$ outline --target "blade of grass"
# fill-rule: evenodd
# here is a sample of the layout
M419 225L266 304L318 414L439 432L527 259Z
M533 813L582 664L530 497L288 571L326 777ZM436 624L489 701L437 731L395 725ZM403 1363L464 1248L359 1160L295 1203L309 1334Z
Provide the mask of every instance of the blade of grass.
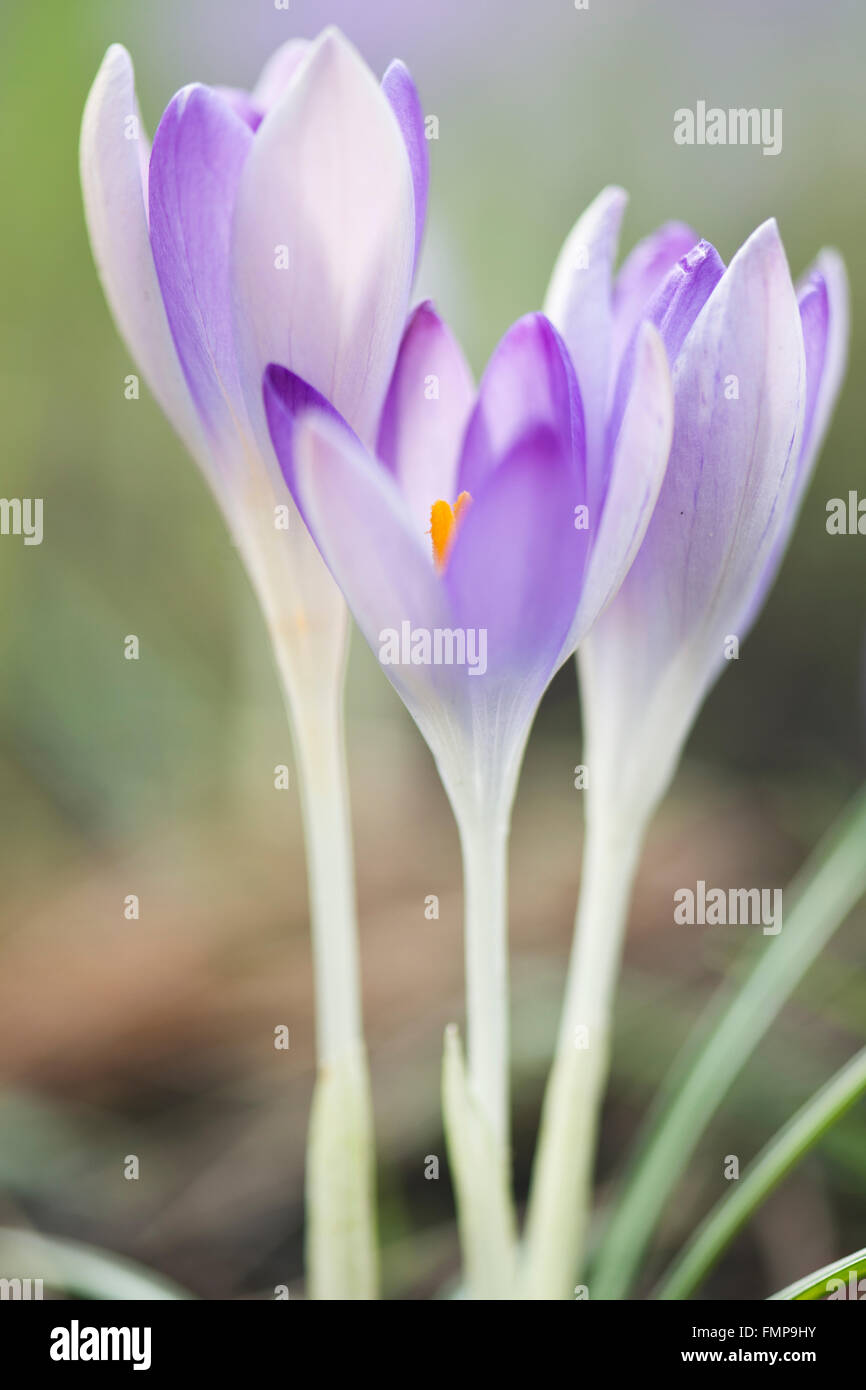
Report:
M828 1284L831 1279L840 1279L847 1284L852 1273L859 1282L860 1275L866 1274L866 1247L809 1274L782 1290L772 1295L769 1301L813 1301L824 1297L828 1292Z
M661 1281L655 1297L661 1300L682 1300L688 1298L738 1231L761 1203L820 1138L854 1103L866 1089L866 1047L840 1069L777 1133L761 1151L747 1171L712 1209Z
M84 1298L107 1301L140 1301L187 1300L193 1296L173 1282L126 1258L83 1243L12 1228L0 1229L0 1276L7 1279L41 1279L46 1286Z
M742 1068L810 966L866 889L866 790L864 786L809 859L789 890L796 904L781 932L761 948L753 968L740 985L722 987L713 1006L694 1031L662 1086L655 1105L638 1143L612 1216L601 1243L591 1282L593 1298L621 1299L629 1287L659 1217L704 1130Z

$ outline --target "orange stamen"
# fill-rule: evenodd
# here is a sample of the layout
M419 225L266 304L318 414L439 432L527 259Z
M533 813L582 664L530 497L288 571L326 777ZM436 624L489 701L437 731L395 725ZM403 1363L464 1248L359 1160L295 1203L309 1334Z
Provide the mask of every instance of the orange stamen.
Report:
M457 524L473 499L468 492L462 491L453 506L441 499L434 502L431 511L431 528L430 533L432 540L434 564L440 573L445 568L456 534Z

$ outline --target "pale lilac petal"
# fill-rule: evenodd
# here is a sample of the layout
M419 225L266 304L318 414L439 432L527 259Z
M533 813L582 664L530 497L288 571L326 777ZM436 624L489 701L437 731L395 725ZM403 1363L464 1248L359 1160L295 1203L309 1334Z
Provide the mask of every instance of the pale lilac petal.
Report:
M430 171L429 150L425 132L424 114L415 84L406 66L399 60L393 60L382 80L382 88L395 113L404 139L412 177L414 197L415 237L413 269L417 268L426 219Z
M569 449L563 446L562 436L545 423L520 439L474 497L461 522L444 577L461 627L487 631L487 683L508 678L529 702L537 701L558 665L565 638L575 612L586 561L586 532L574 529L575 507L582 502L581 488Z
M133 69L129 54L118 44L109 49L88 97L83 118L80 147L81 180L90 241L103 288L116 323L128 349L160 405L191 451L201 462L206 454L202 429L175 350L158 283L148 231L143 174L147 149L135 92Z
M431 505L440 498L453 503L457 495L457 471L461 443L475 395L471 374L458 342L429 301L415 308L405 332L382 416L377 447L378 458L396 475L420 536L429 531Z
M210 88L223 102L231 108L250 129L254 134L260 125L264 115L264 110L255 104L248 93L242 89L218 85Z
M253 143L253 134L239 116L214 92L200 85L180 91L169 105L156 132L150 166L150 223L154 260L174 340L192 396L212 437L217 444L237 435L244 408L238 378L230 284L230 233L234 203L241 171Z
M270 435L284 480L297 502L298 489L295 466L295 435L298 422L308 411L314 411L328 419L337 429L345 432L354 446L361 447L357 437L339 413L321 394L295 374L276 364L270 364L266 371L263 384L265 411Z
M343 427L313 411L301 416L293 435L293 494L321 554L330 569L374 654L379 654L385 631L402 632L404 622L412 629L449 628L453 623L444 588L435 571L429 549L418 537L394 477L374 461ZM383 664L382 668L417 717L439 686L446 690L455 672L399 664ZM465 686L466 671L458 673Z
M674 363L698 314L724 273L724 265L714 248L707 242L701 241L677 262L645 309L646 320L658 327L670 364ZM603 478L606 491L612 447L621 427L623 413L630 395L635 365L635 335L625 351L619 368L607 426L608 453Z
M603 489L607 405L613 361L612 277L621 220L628 197L621 188L611 187L604 190L581 216L565 243L555 266L543 309L560 332L571 355L580 388L585 419L589 497L592 508L598 505Z
M296 74L310 47L310 41L294 38L286 41L272 54L265 64L250 97L253 106L264 113L270 110L280 100L289 84Z
M787 506L787 515L755 592L744 627L748 629L761 608L778 572L815 465L844 376L847 363L849 328L849 298L846 272L840 257L833 251L824 251L797 288L803 330L806 370L806 403L803 435L794 484Z
M238 193L233 238L233 268L243 380L250 414L265 448L266 430L260 396L262 375L270 361L287 366L332 402L368 445L374 438L406 318L414 241L413 191L405 149L397 121L376 80L341 34L329 29L313 46L278 103L263 120L244 168Z
M593 540L588 570L578 612L568 640L568 648L573 651L618 591L638 552L650 522L665 475L673 433L674 405L671 378L665 348L657 331L647 322L638 330L631 389L619 432L613 447L610 481L600 518L593 519L591 529Z
M675 361L698 315L724 273L725 266L714 247L708 242L702 240L680 259L659 287L657 293L646 307L646 316L659 330L671 364Z
M612 357L614 364L620 360L646 310L678 261L689 253L699 240L694 231L684 223L669 222L638 244L627 257L617 275L612 293L613 335Z
M840 256L834 250L824 250L798 287L806 353L807 402L801 465L808 476L823 442L847 367L849 331L849 295L846 271Z
M571 359L559 334L543 314L528 314L511 327L495 349L482 378L477 403L468 424L458 473L457 492L466 491L475 496L506 454L529 432L545 425L555 433L575 461L581 476L581 494L585 488L585 444L583 407Z

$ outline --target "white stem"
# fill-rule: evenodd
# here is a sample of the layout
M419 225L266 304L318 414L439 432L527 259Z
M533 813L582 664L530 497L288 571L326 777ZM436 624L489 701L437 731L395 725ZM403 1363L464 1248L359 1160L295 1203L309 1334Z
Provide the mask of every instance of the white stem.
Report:
M296 700L292 712L305 839L311 913L316 1003L317 1052L320 1066L330 1065L362 1044L361 998L350 813L346 772L341 697L323 704Z
M314 968L318 1067L307 1147L307 1272L310 1297L316 1300L355 1300L377 1298L378 1274L375 1198L375 1150L370 1080L363 1039L359 961L350 812L346 767L341 690L318 691L315 701L299 691L284 664L288 658L275 643L294 735L307 858Z
M626 831L609 815L594 816L590 807L584 850L580 895L556 1055L547 1084L529 1202L522 1286L526 1298L560 1299L572 1296L574 1276L582 1261L591 1197L591 1185L599 1112L608 1073L612 1011L633 879L641 847L643 823L633 821Z
M507 881L508 820L497 816L467 815L458 817L464 869L465 956L469 1079L472 1090L494 1138L507 1157L509 1144L509 1075Z

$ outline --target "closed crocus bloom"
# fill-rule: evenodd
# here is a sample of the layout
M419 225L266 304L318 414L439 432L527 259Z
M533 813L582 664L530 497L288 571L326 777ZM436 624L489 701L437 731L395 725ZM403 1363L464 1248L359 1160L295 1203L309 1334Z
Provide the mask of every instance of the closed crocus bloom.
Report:
M672 369L676 423L667 473L646 536L624 583L579 650L579 665L588 775L585 847L579 910L556 1064L549 1085L529 1218L529 1282L536 1297L566 1297L581 1250L596 1110L606 1074L609 1017L633 875L648 819L668 786L697 713L733 649L746 635L777 572L845 371L847 298L844 270L836 253L823 252L798 289L793 286L776 225L772 220L757 228L726 268L713 248L676 223L663 229L637 248L614 281L611 272L624 194L607 189L580 222L555 271L548 306L579 362L591 324L597 322L607 369L597 374L598 397L616 401L627 387L639 324L653 322L662 337ZM589 278L583 282L574 265L577 244L588 250ZM575 1049L575 1030L586 1029L587 1046Z
M544 689L622 581L648 523L666 463L672 425L669 373L659 335L650 324L637 337L632 386L599 478L589 476L580 386L562 339L544 315L532 314L513 325L492 356L476 398L459 346L429 304L421 304L409 321L383 415L375 456L295 375L273 366L265 379L265 400L274 445L297 504L363 632L433 752L460 829L466 879L466 958L471 1092L500 1155L507 1153L507 1003L505 857L512 799L528 731ZM302 404L311 408L296 425Z
M373 443L402 335L427 198L427 161L420 104L406 69L394 63L380 85L339 32L329 29L314 42L291 41L275 53L252 92L192 84L167 105L149 152L139 115L130 56L118 45L109 49L87 101L81 136L81 171L88 228L103 287L121 334L160 404L202 469L237 544L265 614L294 729L307 839L316 976L318 1048L335 1100L317 1096L317 1113L355 1106L358 1134L368 1126L361 1034L353 880L342 745L342 690L347 624L343 601L295 510L272 450L260 396L263 371L274 360L299 373L343 415L362 440ZM331 1189L316 1182L322 1164L311 1161L310 1200L317 1229L349 1234L330 1265L333 1297L369 1292L374 1282L368 1215L371 1169L360 1160Z

